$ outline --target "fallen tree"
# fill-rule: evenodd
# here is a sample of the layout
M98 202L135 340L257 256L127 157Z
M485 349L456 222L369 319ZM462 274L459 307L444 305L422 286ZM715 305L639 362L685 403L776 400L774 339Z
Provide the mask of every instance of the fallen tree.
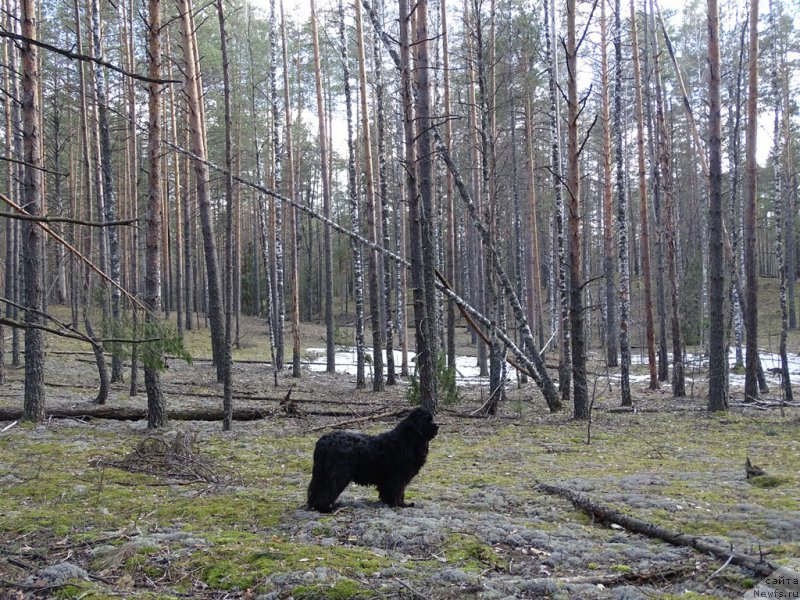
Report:
M762 557L756 557L736 552L730 547L724 547L697 536L693 536L670 530L655 524L640 520L604 505L593 502L588 498L566 487L541 483L536 486L539 491L565 498L600 522L618 525L631 532L662 540L674 545L689 547L716 557L749 570L760 576L769 576L779 569L779 565L771 563Z

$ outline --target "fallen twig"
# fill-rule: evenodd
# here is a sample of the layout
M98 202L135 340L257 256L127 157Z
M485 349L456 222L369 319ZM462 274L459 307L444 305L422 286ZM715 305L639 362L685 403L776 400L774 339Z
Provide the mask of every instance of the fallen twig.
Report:
M308 432L314 432L329 428L333 428L336 429L358 423L384 418L404 415L407 411L407 409L402 409L389 412L382 412L372 413L368 415L361 415L357 417L338 422L338 423L322 425L309 429Z

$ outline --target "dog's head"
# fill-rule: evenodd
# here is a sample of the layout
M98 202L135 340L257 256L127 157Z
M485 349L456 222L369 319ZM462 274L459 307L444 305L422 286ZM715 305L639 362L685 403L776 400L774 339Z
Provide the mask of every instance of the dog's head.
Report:
M420 437L426 441L430 441L437 435L439 427L433 420L433 415L429 410L422 408L415 408L400 424L415 432Z

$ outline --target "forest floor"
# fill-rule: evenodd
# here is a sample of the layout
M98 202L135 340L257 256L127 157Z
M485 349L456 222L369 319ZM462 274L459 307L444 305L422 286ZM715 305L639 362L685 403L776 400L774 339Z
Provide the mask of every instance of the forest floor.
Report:
M275 389L270 366L255 361L235 364L235 406L262 410L264 419L236 422L228 433L215 421L171 421L169 428L151 436L144 421L50 419L42 426L0 421L0 598L625 598L740 598L762 578L708 555L596 522L564 499L539 492L538 483L558 484L644 521L703 538L737 552L791 565L800 557L800 408L741 407L741 390L732 390L733 410L717 416L706 413L700 372L691 398L672 399L668 384L658 393L634 383L635 412L619 412L616 385L597 384L591 426L570 420L570 409L551 416L533 383L510 389L497 418L474 417L487 394L482 386L462 388L460 401L439 411L440 432L431 443L428 463L407 490L414 508L392 509L378 504L375 489L353 486L344 491L335 514L323 515L304 508L314 443L322 432L358 417L348 427L375 433L392 427L407 404L407 383L380 394L354 390L354 376L314 373L305 368L299 381L282 372ZM47 407L92 408L97 375L90 355L51 339L46 368ZM219 408L222 389L209 362L171 360L162 380L170 408ZM247 321L237 359L257 360L264 350L257 321ZM9 369L9 383L0 390L0 410L22 406L22 371ZM113 385L110 407L145 407L145 392L131 399L126 385ZM747 456L767 472L765 478L745 479ZM319 346L320 329L304 327L303 347ZM207 329L189 336L198 357ZM293 410L285 411L279 402L292 385Z

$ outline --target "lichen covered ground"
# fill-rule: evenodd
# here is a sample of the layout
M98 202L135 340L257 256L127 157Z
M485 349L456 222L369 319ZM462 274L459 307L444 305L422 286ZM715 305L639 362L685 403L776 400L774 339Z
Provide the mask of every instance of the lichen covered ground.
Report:
M406 493L414 508L392 509L378 504L375 489L351 486L345 491L335 514L323 515L303 507L314 442L328 428L358 415L393 411L407 406L404 387L381 394L353 390L353 378L305 372L299 382L282 375L275 390L270 370L261 363L236 364L237 406L261 407L271 415L262 420L236 423L229 433L216 421L173 422L159 436L168 442L180 431L195 432L195 453L213 470L215 482L125 470L118 464L149 435L143 422L55 419L40 425L18 424L0 433L0 597L147 598L738 598L757 582L752 574L712 557L595 522L565 500L537 491L537 482L559 484L643 520L712 540L735 551L786 563L800 557L800 410L738 408L719 416L706 414L702 397L674 400L667 394L634 389L638 412L615 412L619 400L611 393L596 398L589 444L586 423L576 423L566 414L550 415L533 384L510 391L499 417L488 419L469 416L482 403L480 389L466 390L460 404L444 408L436 418L442 424L426 465ZM92 368L87 356L49 356L48 389L48 405L86 406L94 395ZM174 362L163 378L171 406L218 406L220 390L209 364ZM22 404L18 371L3 391L0 407ZM115 387L109 405L144 406L145 397L129 398L123 385ZM282 413L277 401L293 383L299 416ZM362 421L352 426L374 433L391 427L398 417ZM747 481L744 466L746 455L768 472L766 477Z

